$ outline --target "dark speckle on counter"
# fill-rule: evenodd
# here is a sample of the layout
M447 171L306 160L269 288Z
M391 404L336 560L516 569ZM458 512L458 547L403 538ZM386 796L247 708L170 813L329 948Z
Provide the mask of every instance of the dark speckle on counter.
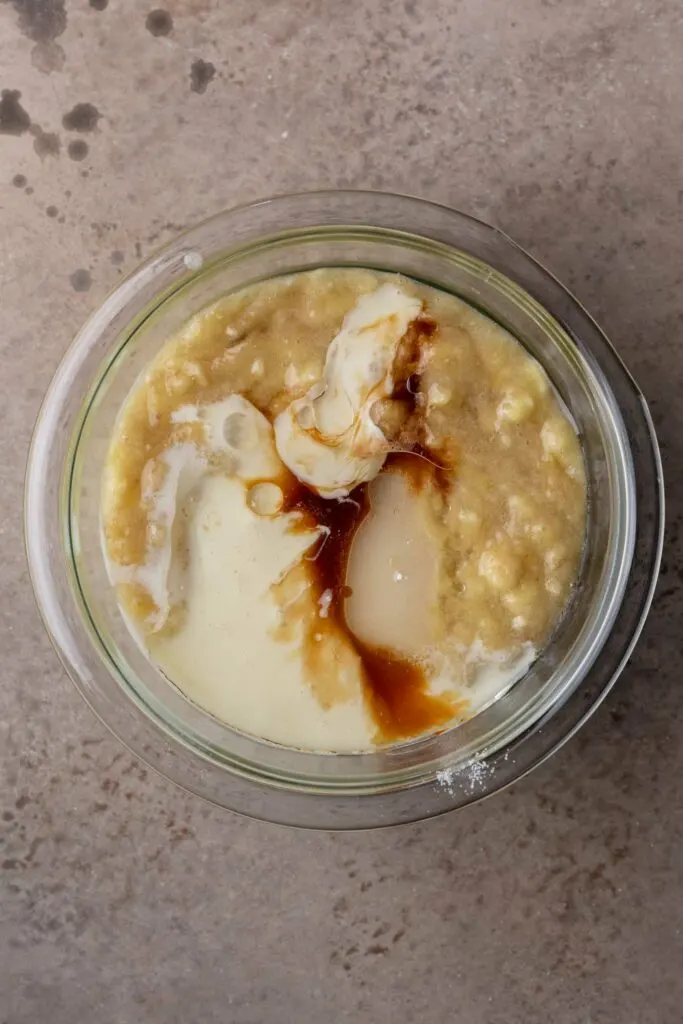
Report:
M201 94L205 92L215 76L216 71L213 64L202 59L197 59L192 63L190 72L191 86L191 91Z
M41 159L48 156L53 157L58 157L61 149L61 142L59 134L45 131L35 124L32 124L30 130L34 138L33 146L35 151Z
M40 126L32 122L30 116L20 103L21 91L4 89L0 95L0 134L20 136L29 131L34 138L34 150L41 159L47 156L58 156L61 144L58 134L44 131Z
M19 30L30 39L37 43L45 43L54 40L64 32L67 26L67 17L65 0L9 0L17 15Z
M153 36L158 37L169 35L173 29L173 19L169 12L163 9L154 9L148 13L145 23L147 29Z
M61 45L53 41L48 42L39 43L34 46L31 53L31 62L34 67L43 74L49 75L55 72L59 72L63 70L66 59L66 55L64 50Z
M75 161L82 161L88 154L89 149L88 145L84 140L76 139L69 142L67 149L68 154L71 159Z
M92 283L91 273L85 269L76 269L70 276L70 280L73 290L77 292L84 292L89 290Z
M97 108L91 103L87 102L82 102L77 104L67 113L62 117L62 124L66 130L82 133L88 133L96 130L101 115Z
M0 95L0 133L8 135L20 135L28 131L31 126L31 118L20 103L21 95L20 90L3 89Z

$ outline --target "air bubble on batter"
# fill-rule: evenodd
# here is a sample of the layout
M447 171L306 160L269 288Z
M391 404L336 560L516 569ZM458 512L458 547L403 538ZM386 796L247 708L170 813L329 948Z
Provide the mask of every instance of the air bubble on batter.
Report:
M270 482L260 482L250 487L247 496L247 506L257 515L267 517L276 515L281 511L283 500L283 492L277 484Z

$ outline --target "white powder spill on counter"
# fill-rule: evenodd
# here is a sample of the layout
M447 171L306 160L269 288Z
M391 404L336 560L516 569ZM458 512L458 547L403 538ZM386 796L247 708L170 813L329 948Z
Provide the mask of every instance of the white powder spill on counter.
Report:
M495 769L485 761L474 758L461 768L448 768L440 769L436 775L437 786L447 791L451 797L455 795L456 786L464 788L466 792L471 794L478 790L483 788L486 782L493 774Z
M448 792L450 796L455 796L456 786L464 788L467 793L472 794L476 791L483 789L487 781L492 778L497 768L487 761L476 756L459 769L450 767L439 769L436 774L435 782L437 787ZM502 757L503 762L508 762L510 753L508 749Z

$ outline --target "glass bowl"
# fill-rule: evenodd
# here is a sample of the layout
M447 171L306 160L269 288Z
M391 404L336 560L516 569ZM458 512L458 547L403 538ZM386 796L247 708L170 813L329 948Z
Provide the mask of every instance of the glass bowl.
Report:
M664 506L661 464L651 418L641 392L604 335L578 302L545 270L503 233L457 211L412 198L380 193L334 191L283 196L224 212L185 233L142 265L114 291L76 337L54 377L39 416L29 457L26 498L26 537L31 576L44 623L70 676L97 715L136 755L181 786L227 808L275 822L328 829L366 828L425 818L467 804L516 780L556 750L589 716L614 683L632 651L650 605L661 555ZM530 671L497 700L467 721L444 732L368 753L336 755L301 752L238 733L192 704L146 658L126 628L108 580L100 543L101 472L116 415L132 384L163 342L193 314L223 295L264 278L322 266L357 266L399 272L458 295L509 330L543 366L575 419L583 447L588 477L587 533L580 575L569 610Z

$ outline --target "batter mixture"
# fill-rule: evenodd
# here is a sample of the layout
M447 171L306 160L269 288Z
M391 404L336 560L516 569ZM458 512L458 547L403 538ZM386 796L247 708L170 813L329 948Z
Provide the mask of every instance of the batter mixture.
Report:
M580 443L543 370L504 329L452 296L393 274L331 268L261 282L204 310L166 344L133 389L118 418L103 478L103 543L109 571L125 619L150 658L187 697L230 726L264 739L313 751L360 751L450 727L490 703L527 670L566 608L578 568L584 533L586 486Z

